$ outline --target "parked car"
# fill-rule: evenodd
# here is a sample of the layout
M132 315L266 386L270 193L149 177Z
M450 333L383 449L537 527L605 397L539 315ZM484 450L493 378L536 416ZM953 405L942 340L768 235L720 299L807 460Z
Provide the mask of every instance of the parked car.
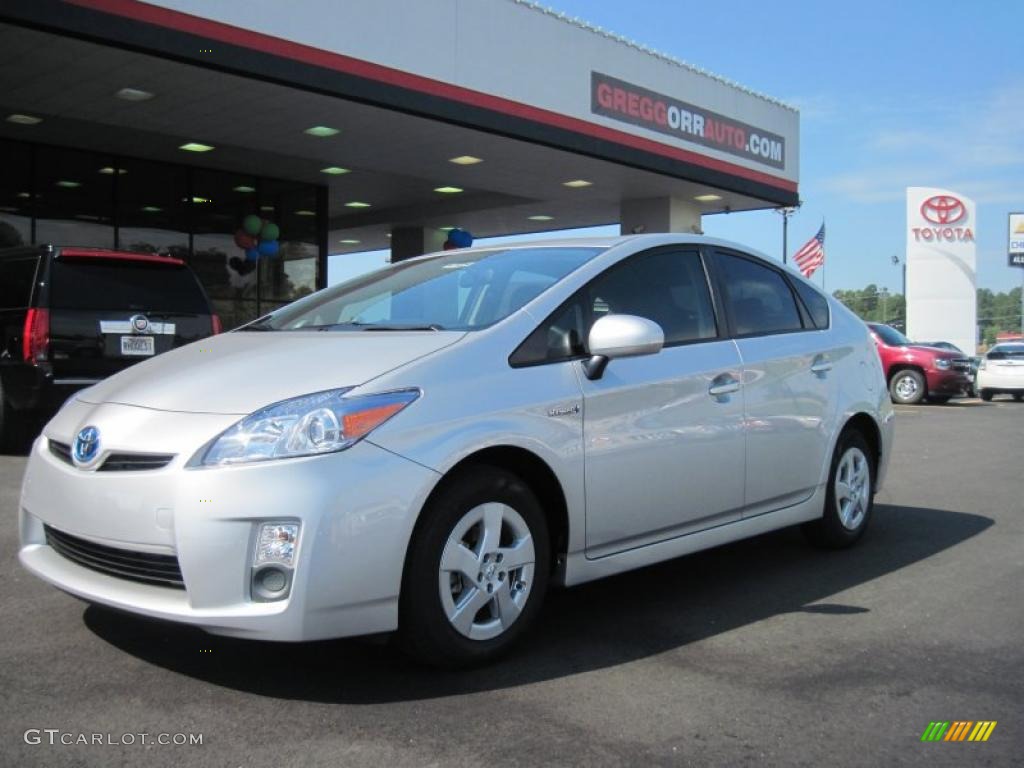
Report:
M154 255L88 248L45 246L0 249L0 442L9 442L29 415L51 414L72 394L138 362L220 331L220 323L194 273L179 259Z
M875 323L867 323L878 349L892 401L901 404L918 404L926 398L932 403L945 404L952 396L966 393L973 382L969 376L970 361L961 354L944 349L916 344L891 326Z
M977 373L977 388L982 400L989 401L997 394L1010 394L1018 402L1024 400L1024 343L1016 342L998 343L992 347L982 360Z
M409 260L303 298L243 328L144 362L80 393L54 417L32 449L22 493L20 561L30 572L87 601L236 636L289 642L393 631L406 650L433 663L453 665L486 660L504 651L535 622L549 584L571 586L797 523L819 545L846 548L863 536L889 459L894 423L878 356L865 327L852 313L793 272L727 242L679 234L455 250Z

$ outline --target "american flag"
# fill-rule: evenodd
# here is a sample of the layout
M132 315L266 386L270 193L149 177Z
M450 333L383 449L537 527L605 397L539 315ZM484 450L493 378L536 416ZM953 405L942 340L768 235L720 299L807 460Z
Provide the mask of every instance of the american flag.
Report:
M818 267L823 266L825 257L824 249L825 227L824 222L817 234L797 251L793 258L797 267L808 279Z

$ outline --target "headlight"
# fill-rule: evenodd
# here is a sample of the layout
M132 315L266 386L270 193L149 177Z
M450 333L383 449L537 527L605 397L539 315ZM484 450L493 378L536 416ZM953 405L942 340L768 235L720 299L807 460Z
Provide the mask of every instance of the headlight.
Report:
M949 370L951 366L949 359L940 358L936 359L934 363L936 368L940 370Z
M346 388L315 393L276 403L253 413L222 433L203 455L201 463L208 466L225 465L320 454L343 450L351 446L420 397L420 390L405 390L347 398L343 396L352 388Z
M986 369L987 365L987 361L986 358L982 358L978 363L978 370L982 370Z

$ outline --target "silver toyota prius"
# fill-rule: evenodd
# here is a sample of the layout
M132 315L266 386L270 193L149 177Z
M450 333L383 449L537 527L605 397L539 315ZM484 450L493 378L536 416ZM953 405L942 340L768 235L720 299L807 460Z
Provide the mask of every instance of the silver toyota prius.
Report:
M690 235L646 235L475 248L422 256L315 293L227 334L196 342L130 368L78 394L51 420L32 448L20 499L21 562L29 571L85 601L238 637L294 642L392 631L410 653L434 664L455 665L483 661L502 653L536 621L548 586L570 586L798 523L817 545L847 547L864 535L891 451L894 417L877 353L865 324L797 274L737 244Z

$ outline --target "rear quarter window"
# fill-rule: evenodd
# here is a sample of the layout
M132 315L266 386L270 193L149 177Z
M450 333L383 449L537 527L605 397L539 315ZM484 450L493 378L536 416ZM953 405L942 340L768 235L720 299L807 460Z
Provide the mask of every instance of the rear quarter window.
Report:
M37 257L20 258L0 260L0 309L21 309L29 305L38 261Z
M810 286L797 280L792 281L801 300L808 311L816 329L828 329L830 320L829 306L826 297Z
M51 307L55 309L88 310L122 310L192 314L209 314L210 310L207 300L194 274L187 267L126 261L106 261L99 259L59 259L54 261L51 270Z

